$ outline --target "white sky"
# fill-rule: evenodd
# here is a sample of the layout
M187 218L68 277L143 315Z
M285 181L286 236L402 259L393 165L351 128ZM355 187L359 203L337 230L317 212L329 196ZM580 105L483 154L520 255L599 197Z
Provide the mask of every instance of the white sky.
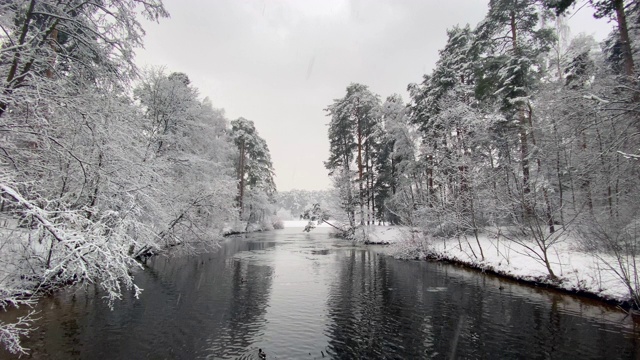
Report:
M458 24L476 24L486 15L488 0L163 0L172 17L158 23L143 23L146 31L145 49L138 51L137 61L140 66L163 65L167 70L186 73L203 97L208 96L216 107L225 109L228 118L232 120L241 116L254 121L259 134L267 141L275 165L277 190L329 188L330 184L323 162L328 158L327 126L329 119L323 110L335 99L344 96L346 88L351 82L361 82L383 98L397 92L408 102L407 84L422 81L422 75L431 71L446 40L446 29ZM582 32L595 35L598 40L604 38L614 24L594 19L588 5L569 20L574 34Z

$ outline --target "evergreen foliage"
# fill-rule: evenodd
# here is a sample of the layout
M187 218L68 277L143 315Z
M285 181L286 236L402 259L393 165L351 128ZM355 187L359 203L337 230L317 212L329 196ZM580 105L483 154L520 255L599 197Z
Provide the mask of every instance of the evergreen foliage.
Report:
M571 8L573 1L491 0L486 17L474 28L457 26L447 31L448 40L433 71L423 76L422 83L409 85L410 101L406 106L398 96L390 96L382 106L369 106L368 118L376 120L369 133L358 128L361 108L354 106L359 98L378 99L375 95L362 96L365 86L352 84L344 97L329 105L331 154L326 164L334 178L343 209L350 217L353 231L369 218L356 216L370 188L375 200L373 208L366 207L378 222L384 220L409 225L429 239L440 237L460 239L476 242L478 251L471 254L480 262L485 258L478 234L489 232L492 236L517 243L546 268L550 281L558 281L552 254L557 244L571 234L581 239L582 250L613 255L617 260L608 264L627 286L631 297L640 305L640 285L637 267L639 175L640 139L637 112L640 91L634 66L640 17L637 3L618 0L590 2L598 17L608 16L615 20L617 26L602 47L589 37L580 36L569 42L563 30L563 18L555 16L551 10L563 13ZM365 139L373 144L369 153L373 182L359 176L358 153Z

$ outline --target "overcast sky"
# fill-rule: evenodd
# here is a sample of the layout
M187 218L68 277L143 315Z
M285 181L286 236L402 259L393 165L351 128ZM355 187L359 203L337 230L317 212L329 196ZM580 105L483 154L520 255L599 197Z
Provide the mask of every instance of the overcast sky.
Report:
M331 185L322 162L328 158L327 126L329 119L323 110L335 99L344 96L346 87L352 82L364 83L383 98L397 92L408 102L406 88L409 83L421 81L422 75L431 71L446 40L446 29L458 24L476 24L486 15L488 0L163 0L172 17L158 23L145 23L145 49L138 52L138 65L164 65L169 72L177 71L186 73L203 97L208 96L216 107L224 108L230 121L241 116L254 121L259 134L268 142L275 169L278 190L327 188ZM587 32L602 40L613 24L594 20L590 7L585 7L571 18L572 33Z

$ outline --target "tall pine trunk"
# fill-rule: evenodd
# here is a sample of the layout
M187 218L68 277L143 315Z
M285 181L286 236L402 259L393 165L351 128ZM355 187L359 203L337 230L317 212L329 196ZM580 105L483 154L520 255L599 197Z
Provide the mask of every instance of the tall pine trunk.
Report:
M622 53L624 60L624 70L625 74L632 82L636 82L634 75L635 69L632 52L630 36L629 36L626 16L624 8L624 0L612 0L616 11L616 20L618 28Z
M543 197L545 204L545 211L546 219L550 234L555 232L554 220L551 208L551 204L549 198L547 187L543 184ZM529 120L529 128L531 133L530 137L533 145L535 147L537 146L535 138L535 134L533 128L532 120L533 110L530 103L528 104L529 114L528 118ZM538 173L542 173L542 167L540 158L537 154L535 157L537 166Z
M530 203L529 195L531 191L530 186L529 150L528 146L527 119L525 112L524 105L522 104L518 106L517 114L519 122L520 154L522 177L522 205L525 219L529 219L533 213ZM515 11L511 11L510 16L510 23L512 46L513 53L517 55L519 52L518 37L516 23L516 16Z
M358 167L358 174L359 196L360 220L360 225L364 225L364 203L363 194L364 190L363 187L363 173L362 150L362 143L363 139L361 118L359 115L357 118L357 147L358 153L357 157Z
M245 183L245 175L244 177L245 171L245 142L243 138L240 148L240 155L238 169L238 181L239 179L238 188L239 186L238 202L240 219L242 219L243 211L243 202Z

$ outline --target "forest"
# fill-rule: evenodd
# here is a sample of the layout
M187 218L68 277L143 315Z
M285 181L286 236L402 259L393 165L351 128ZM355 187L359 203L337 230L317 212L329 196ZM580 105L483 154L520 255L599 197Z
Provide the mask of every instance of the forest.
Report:
M640 146L638 114L640 95L636 67L638 59L640 27L640 5L637 1L591 0L582 11L591 11L595 17L611 19L613 30L601 44L588 35L569 36L565 15L574 10L575 1L491 0L485 18L476 26L455 26L447 31L448 39L433 70L418 83L408 84L410 96L407 103L396 93L383 99L366 85L352 82L346 89L346 94L328 105L330 154L325 164L339 192L343 220L353 232L374 223L403 224L424 237L412 246L429 248L447 239L457 239L460 252L466 251L474 263L484 263L488 249L480 240L487 237L518 245L518 249L544 266L548 283L558 283L561 252L557 245L570 240L571 249L596 256L619 281L636 306L640 303L640 286L638 266L640 224L638 215ZM503 263L511 258L499 253Z
M593 256L617 279L633 305L640 306L639 240L640 185L640 92L636 68L639 57L640 3L635 0L587 0L583 10L610 21L613 30L602 43L586 35L570 36L566 18L576 9L576 0L489 0L487 16L475 26L455 26L447 30L447 40L432 71L408 86L408 101L396 93L383 98L362 83L350 83L342 97L327 103L329 156L324 164L335 186L332 195L322 191L277 193L270 150L253 121L241 117L231 121L211 98L202 96L186 73L161 67L137 68L134 53L143 46L144 21L158 22L170 16L161 0L13 0L0 2L0 309L31 308L43 295L73 284L95 289L110 306L127 294L141 294L132 276L151 257L162 253L193 254L216 248L225 234L273 229L279 200L283 216L296 219L315 204L329 208L333 220L346 226L348 235L357 240L371 224L387 224L409 229L410 241L404 244L408 259L449 241L480 265L495 253L508 264L511 260L500 249L517 249L543 267L547 284L566 281L560 258L565 250ZM27 353L19 340L30 333L37 314L26 310L24 316L0 324L0 344L15 355ZM501 240L503 247L487 248L486 238Z
M333 195L331 190L301 190L296 189L288 191L279 191L275 198L276 203L279 208L277 214L279 219L284 220L295 220L299 219L307 212L314 208L314 204L318 204L324 208L328 208L333 202Z
M0 2L1 49L0 54L0 280L0 309L33 305L42 294L76 283L94 286L102 292L111 306L126 291L141 292L133 281L132 271L149 257L167 250L191 253L214 248L224 233L271 228L275 189L273 168L267 144L259 135L252 121L242 118L230 122L208 97L203 99L186 74L158 68L138 69L134 61L135 49L141 47L144 34L140 19L158 21L169 15L160 0L74 0L63 2L48 0L25 0ZM29 333L33 312L12 322L0 322L0 343L12 353L24 353L19 337Z

